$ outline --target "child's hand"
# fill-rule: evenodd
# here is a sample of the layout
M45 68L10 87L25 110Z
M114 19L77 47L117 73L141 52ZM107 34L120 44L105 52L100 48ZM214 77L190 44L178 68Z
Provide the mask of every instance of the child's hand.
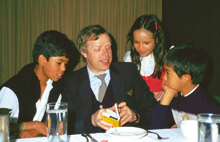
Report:
M164 80L161 85L161 87L164 91L164 93L160 102L161 105L169 105L175 95L176 98L178 96L178 92L175 90L166 85L165 86Z
M31 129L30 130L26 130L22 131L19 135L19 138L30 138L35 137L40 133L38 131Z
M23 127L21 134L20 132L19 137L22 138L29 138L34 137L39 134L41 134L45 136L47 135L47 133L46 124L42 122L36 121L29 121L31 122L27 122L21 126Z

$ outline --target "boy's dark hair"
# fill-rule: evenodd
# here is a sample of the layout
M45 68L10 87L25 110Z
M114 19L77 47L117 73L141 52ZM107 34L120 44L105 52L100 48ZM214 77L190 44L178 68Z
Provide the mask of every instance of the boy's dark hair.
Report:
M188 74L191 75L191 79L193 84L200 84L204 76L207 64L207 59L205 55L203 50L200 47L200 49L193 46L187 45L181 45L179 46L172 48L174 49L169 50L167 54L164 57L164 65L166 65L172 67L178 76L180 77L184 74Z
M161 21L160 21L156 15L151 14L149 15L143 15L137 18L133 25L132 26L128 34L127 35L127 46L131 45L130 46L131 50L131 54L132 62L138 66L139 66L139 69L141 69L141 66L140 55L136 50L134 46L133 47L134 39L133 34L135 30L144 29L150 31L153 35L154 40L155 42L155 46L153 50L153 53L155 61L155 65L153 75L154 78L158 77L159 78L161 77L163 69L163 59L165 52L165 36L163 30Z
M38 64L38 59L39 55L43 54L47 60L48 61L50 57L59 56L64 56L69 59L73 50L74 45L72 41L68 39L66 35L54 30L49 30L51 31L46 31L39 36L35 42L33 50L33 59L34 63Z
M88 45L86 44L89 39L94 40L96 40L100 37L98 36L105 33L109 35L109 34L104 28L99 25L91 25L89 26L88 26L82 29L78 35L77 40L77 44L80 52L87 53L87 49ZM111 41L111 38L110 39Z

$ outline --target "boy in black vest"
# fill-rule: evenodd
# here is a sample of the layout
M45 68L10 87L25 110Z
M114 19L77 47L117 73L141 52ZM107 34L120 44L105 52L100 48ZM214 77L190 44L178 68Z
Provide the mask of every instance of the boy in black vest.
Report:
M45 122L46 118L45 114L46 106L47 102L60 102L61 98L60 92L62 92L63 84L61 79L66 69L66 64L68 63L70 56L73 52L74 47L72 41L69 40L66 35L56 31L46 31L39 36L35 42L33 52L33 60L34 62L27 65L22 68L17 75L14 76L6 82L0 87L0 108L7 108L12 109L10 119L11 126L10 130L16 132L20 132L19 137L21 138L34 137L39 134L47 135Z

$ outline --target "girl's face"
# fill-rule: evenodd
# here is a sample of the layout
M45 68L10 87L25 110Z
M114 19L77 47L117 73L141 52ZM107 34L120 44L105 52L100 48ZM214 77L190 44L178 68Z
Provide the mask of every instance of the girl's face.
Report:
M145 29L138 29L133 32L134 42L135 43L133 43L136 50L139 54L143 57L150 55L153 51L155 45L155 41L153 37L153 33L152 33L149 31Z

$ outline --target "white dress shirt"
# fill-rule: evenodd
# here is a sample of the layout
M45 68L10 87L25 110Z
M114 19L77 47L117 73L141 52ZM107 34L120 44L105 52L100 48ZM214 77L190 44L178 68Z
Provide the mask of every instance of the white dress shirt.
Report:
M88 67L87 65L87 69L90 81L90 86L97 100L98 100L98 95L99 89L102 83L100 79L94 76L97 76L91 72ZM105 71L106 76L105 77L105 82L107 86L108 86L108 85L110 81L110 74L109 69ZM99 75L98 73L97 75Z

